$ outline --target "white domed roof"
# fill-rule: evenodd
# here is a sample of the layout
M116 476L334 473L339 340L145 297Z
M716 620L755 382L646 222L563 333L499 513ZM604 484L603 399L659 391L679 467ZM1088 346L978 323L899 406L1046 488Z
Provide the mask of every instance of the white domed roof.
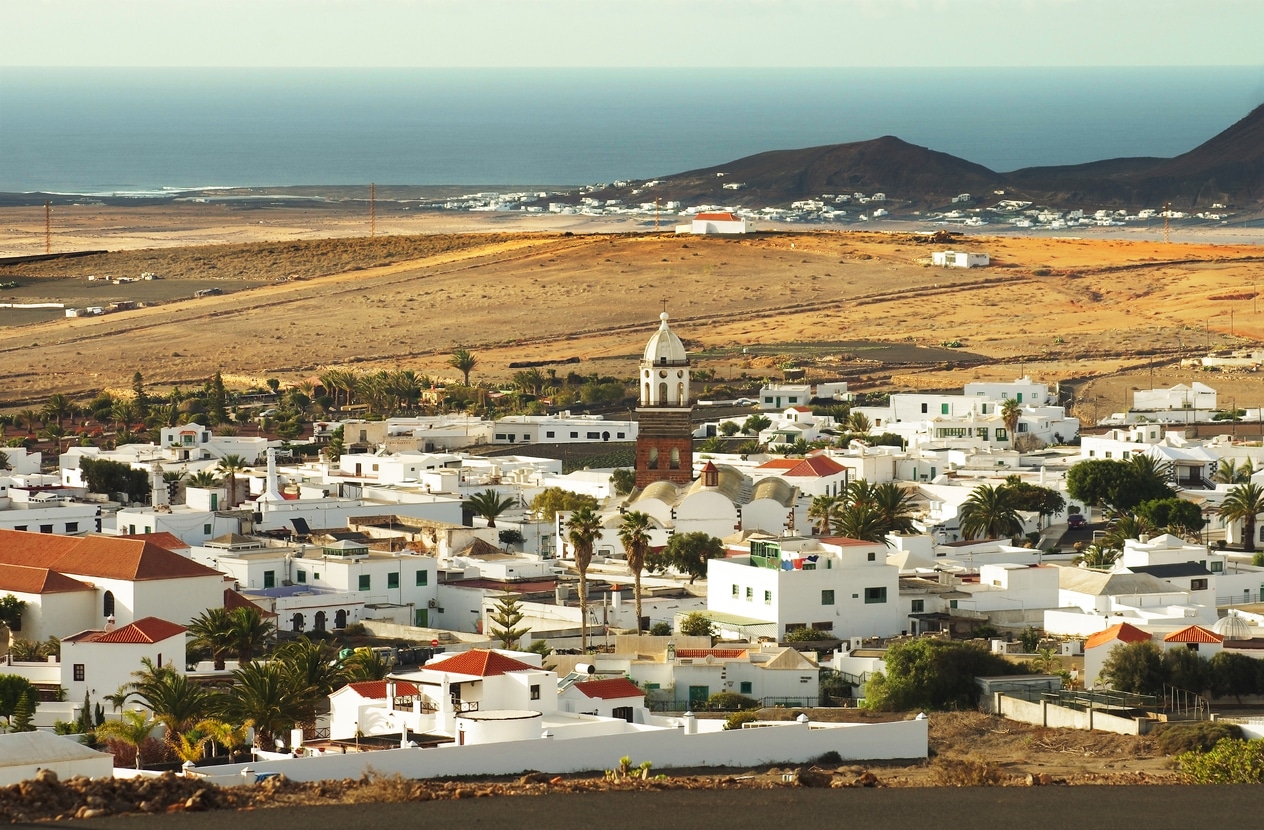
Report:
M1252 640L1253 632L1247 621L1235 614L1231 613L1219 619L1212 627L1213 631L1229 640Z
M681 339L670 330L667 323L669 316L665 311L660 314L661 323L660 328L650 337L644 352L643 361L655 365L666 364L682 364L687 362L687 354Z

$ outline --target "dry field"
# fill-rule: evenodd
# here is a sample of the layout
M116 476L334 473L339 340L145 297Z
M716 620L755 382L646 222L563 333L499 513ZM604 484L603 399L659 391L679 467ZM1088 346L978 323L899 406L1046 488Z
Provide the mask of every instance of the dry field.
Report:
M904 233L769 233L741 239L679 237L599 223L600 233L530 232L530 218L416 215L380 221L375 240L345 237L363 226L361 217L294 209L232 211L208 205L170 209L85 209L73 237L74 248L129 248L108 255L0 268L0 282L17 279L22 295L66 295L90 274L160 272L169 298L160 305L88 319L62 319L17 326L18 314L0 308L0 407L36 404L54 390L81 397L101 388L125 387L138 368L153 386L196 383L219 369L242 384L273 376L296 382L328 367L407 368L447 378L449 350L464 345L480 358L474 380L508 378L510 361L581 358L575 371L628 377L664 303L699 364L723 378L779 376L779 365L794 357L813 374L846 376L858 389L947 389L972 379L1011 378L1023 371L1046 381L1095 380L1077 391L1083 418L1120 409L1131 387L1148 386L1152 362L1156 386L1202 379L1242 406L1258 405L1264 394L1255 375L1199 375L1174 369L1179 355L1252 345L1264 337L1256 284L1264 280L1264 250L1254 245L974 236L962 245L992 254L992 268L962 271L929 268L931 247ZM0 248L26 247L42 228L42 209L0 209ZM929 353L916 364L879 363L859 343L880 342L935 347L950 340L962 347ZM210 281L225 288L223 296L180 300L179 282L189 291ZM446 236L481 220L484 234Z

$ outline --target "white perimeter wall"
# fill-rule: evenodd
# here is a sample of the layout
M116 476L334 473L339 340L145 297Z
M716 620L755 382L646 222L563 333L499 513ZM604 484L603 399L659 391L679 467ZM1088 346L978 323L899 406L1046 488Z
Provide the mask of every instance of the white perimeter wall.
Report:
M802 763L834 750L845 760L926 758L928 754L928 719L877 724L800 724L786 721L768 727L685 735L681 729L638 731L617 735L560 740L552 738L468 746L446 745L440 748L391 750L250 763L256 773L279 772L298 782L361 777L370 767L380 775L398 774L418 779L442 776L516 774L530 769L551 773L569 773L614 768L625 754L635 762L652 761L655 770L682 767L727 765L742 767L770 763ZM241 765L218 766L216 776L208 776L209 781L223 785L242 784Z

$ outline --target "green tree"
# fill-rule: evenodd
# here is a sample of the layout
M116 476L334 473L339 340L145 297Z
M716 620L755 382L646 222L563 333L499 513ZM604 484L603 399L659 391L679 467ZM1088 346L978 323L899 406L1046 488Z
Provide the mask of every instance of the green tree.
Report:
M126 699L137 698L152 712L154 720L166 727L168 741L174 741L176 735L188 730L211 713L214 696L204 687L168 665L157 665L150 658L146 657L141 660L142 668L132 673L133 680L121 689L126 692Z
M576 493L557 487L548 487L534 497L529 506L530 511L542 521L554 522L558 512L571 512L587 507L592 510L596 510L598 506L596 499L589 495Z
M276 634L275 624L263 616L263 612L256 606L250 605L233 609L229 614L230 628L232 636L231 640L240 665L248 663L253 660L255 654L260 651L265 643Z
M210 382L209 399L209 408L208 413L213 426L228 422L227 403L227 395L221 372L217 370Z
M960 530L965 539L1014 537L1022 532L1022 523L1008 493L1003 486L980 485L973 490L960 509Z
M1264 741L1226 738L1221 740L1208 752L1191 751L1180 754L1176 759L1183 779L1192 784L1255 784L1264 783Z
M488 528L496 528L495 519L502 514L515 506L515 499L508 497L502 498L496 490L490 488L482 492L471 494L466 500L465 505L473 514L481 517L486 520Z
M712 637L716 634L714 623L706 616L699 612L691 612L682 619L680 625L680 634L688 636L703 636Z
M831 531L833 522L843 503L843 499L838 496L826 494L814 497L808 508L807 515L814 523L816 531L821 535L828 535Z
M226 608L219 607L208 609L192 619L187 628L193 646L211 650L215 670L220 671L225 669L227 656L235 650L236 642L230 613Z
M636 475L634 470L629 468L616 468L611 475L611 481L616 495L621 496L629 495L635 487L635 483Z
M284 735L302 721L314 705L318 692L281 661L247 662L232 673L232 683L221 702L221 718L231 723L252 727L255 731L255 745L271 749L277 735Z
M873 507L879 515L888 533L898 533L905 534L914 533L916 529L912 521L914 511L912 495L902 486L895 482L885 482L877 485L872 489L870 497Z
M741 427L736 421L728 420L721 423L718 428L719 434L725 437L732 437L741 431Z
M337 650L329 643L302 636L286 643L277 648L273 655L273 659L282 663L301 681L301 685L314 689L317 699L324 698L347 682L344 666L339 664ZM303 721L314 724L315 714L314 708Z
M34 691L33 686L26 678L12 674L2 674L0 678L0 716L7 718L12 718L17 707L22 698Z
M494 608L488 615L490 634L492 638L499 641L503 649L516 649L522 637L530 631L529 627L516 627L526 617L521 607L520 596L513 594L506 594L496 600Z
M107 721L96 728L97 738L112 738L135 749L135 768L139 771L142 767L142 747L149 738L158 722L150 718L144 710L126 710L122 712L120 720Z
M648 514L638 511L629 511L624 515L617 534L625 550L628 566L634 578L634 599L638 633L641 629L642 616L642 593L641 576L645 567L650 545L651 518Z
M1072 559L1072 564L1086 569L1103 570L1108 570L1113 567L1121 554L1119 549L1110 547L1103 544L1091 544L1082 552Z
M849 413L846 422L846 426L851 432L866 436L872 428L872 424L870 420L864 413L857 411L853 411Z
M456 369L462 373L463 377L463 385L467 387L470 385L470 374L478 363L476 356L466 349L462 347L454 350L447 364Z
M149 417L150 411L150 406L149 399L145 391L143 377L141 372L138 369L134 374L132 380L132 387L134 396L133 401L139 419L143 421Z
M10 723L9 731L15 733L36 731L33 720L35 710L38 704L35 698L34 690L20 697L15 707Z
M357 649L341 663L348 682L358 682L382 680L388 676L390 668L383 656L376 650L365 648Z
M11 593L0 597L0 623L13 631L20 631L22 627L22 620L27 604L24 600L19 599Z
M1137 515L1125 515L1119 517L1100 538L1098 542L1102 548L1107 548L1119 551L1125 547L1125 542L1130 539L1139 540L1142 535L1148 535L1154 533L1154 527L1147 518Z
M228 489L228 506L230 510L236 501L236 480L237 474L245 471L249 466L244 458L238 454L225 454L218 462L215 469L225 481Z
M573 512L567 523L567 536L572 548L579 577L579 597L581 613L581 650L586 653L588 645L588 616L587 612L588 598L587 573L592 560L595 541L600 536L601 528L600 518L593 509L585 506Z
M1264 489L1256 484L1249 483L1232 487L1218 509L1219 516L1227 522L1241 521L1243 525L1242 537L1245 551L1255 552L1255 543L1257 516L1264 511Z
M1015 399L1011 398L1007 398L1003 401L1000 411L1001 418L1011 442L1013 441L1017 433L1017 428L1023 409L1022 405Z
M1163 655L1164 670L1171 685L1183 690L1202 695L1212 686L1213 674L1210 663L1195 651L1184 648L1173 648Z
M1149 695L1162 695L1162 688L1168 677L1164 670L1162 650L1152 640L1133 643L1121 644L1114 647L1103 664L1100 672L1101 678L1117 691Z
M1157 499L1171 498L1176 494L1161 476L1152 461L1138 462L1103 459L1088 459L1074 464L1067 473L1067 490L1071 497L1086 504L1097 506L1105 505L1120 513L1130 512L1141 502ZM1133 456L1141 459L1149 456Z
M707 561L717 558L723 558L725 554L724 544L721 540L704 532L690 532L673 534L664 549L646 562L654 571L672 567L684 574L690 575L690 585L698 578L707 576Z
M41 411L45 420L53 419L58 427L62 426L64 419L72 414L74 410L74 405L67 396L61 393L55 393L49 397Z
M219 485L220 480L211 470L201 470L188 477L187 482L187 486L198 488L214 488Z
M1017 476L1009 476L1002 487L1007 492L1009 500L1017 510L1036 513L1045 519L1061 513L1066 507L1065 498L1057 491L1049 488L1033 485L1023 481Z
M882 543L890 547L891 542L887 539L888 529L884 518L870 501L862 501L845 505L837 512L833 521L833 530L835 535L857 540Z
M973 709L977 704L980 692L974 678L1026 673L1027 669L1020 664L1014 664L974 643L920 638L915 640L894 644L887 650L885 658L886 671L872 676L866 687L866 707L882 711L915 711L921 709Z
M1201 530L1205 523L1200 507L1192 502L1179 498L1152 500L1140 503L1136 509L1136 515L1146 520L1153 528L1164 528L1178 534L1194 534Z
M1259 688L1259 666L1258 661L1239 653L1222 651L1214 655L1209 662L1211 677L1210 689L1215 697L1234 696L1240 706L1244 695L1255 695Z
M125 493L131 502L143 502L149 498L151 486L148 473L144 470L134 469L127 464L110 460L81 456L78 461L80 471L90 491L104 494Z
M1217 483L1234 484L1248 484L1255 471L1251 459L1245 459L1242 465L1238 466L1236 459L1223 458L1219 460L1216 472L1212 475L1212 481Z
M756 436L771 425L770 419L765 416L757 414L753 414L748 417L743 424L741 430L743 434L752 435Z

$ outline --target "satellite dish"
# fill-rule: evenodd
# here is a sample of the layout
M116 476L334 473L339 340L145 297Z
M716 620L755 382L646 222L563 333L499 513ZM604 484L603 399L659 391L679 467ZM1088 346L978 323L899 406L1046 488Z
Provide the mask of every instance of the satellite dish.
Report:
M705 663L708 665L712 665L714 661L714 656L711 654L707 654L705 658Z

